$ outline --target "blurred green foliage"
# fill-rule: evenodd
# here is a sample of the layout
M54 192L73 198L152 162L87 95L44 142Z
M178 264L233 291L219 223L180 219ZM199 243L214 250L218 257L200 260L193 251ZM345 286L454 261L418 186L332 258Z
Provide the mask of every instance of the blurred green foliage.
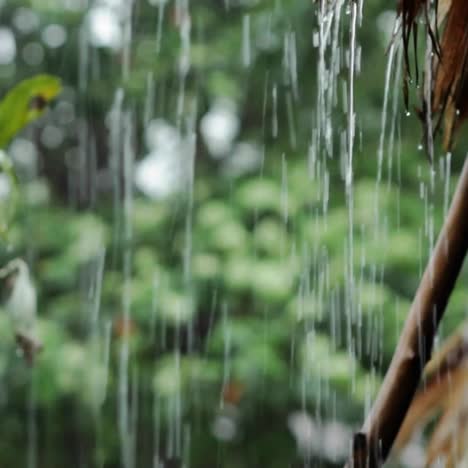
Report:
M350 234L339 152L340 132L346 131L346 116L336 111L334 142L337 154L328 159L329 181L311 177L307 161L316 102L318 53L312 37L317 28L315 7L310 0L241 2L196 1L190 4L191 25L190 70L184 79L178 70L181 44L177 2L137 2L134 8L129 74L124 76L125 53L91 46L83 41L86 22L85 11L61 1L7 1L0 7L1 23L14 29L19 57L13 63L0 66L0 84L6 92L19 78L45 72L60 76L65 84L64 94L41 121L22 136L37 143L41 167L38 176L20 179L21 200L0 252L1 263L18 254L30 260L38 288L40 333L45 347L32 371L17 357L6 317L0 314L0 412L4 422L0 439L1 466L23 466L34 452L39 466L122 466L122 401L129 405L132 421L126 436L135 453L135 466L153 466L156 454L163 460L176 456L196 467L304 466L287 421L292 411L304 410L320 422L338 421L351 429L360 424L365 407L376 391L391 356L431 246L443 218L445 179L433 171L418 148L418 124L399 106L393 152L386 148L382 183L376 183L387 39L380 26L387 4L378 0L364 2L364 22L358 33L363 55L355 91L357 118L352 253L347 248ZM120 201L114 206L112 188L97 190L96 170L108 168L109 134L105 122L119 86L124 90L124 105L133 110L137 159L145 155L144 132L148 119L161 118L185 127L194 113L196 125L218 97L229 97L236 104L241 122L239 141L252 141L260 145L265 162L260 168L240 175L226 174L221 163L211 158L201 138L197 142L196 170L192 206L185 193L154 202L137 193L127 220ZM287 109L292 87L284 68L284 37L295 32L299 97L292 105L292 121ZM441 333L449 333L467 314L468 290L459 287L452 298ZM64 26L68 39L59 47L48 47L40 36L50 23ZM218 418L226 414L237 429L231 441L220 440L213 428ZM243 29L247 13L251 23L251 66L242 65ZM45 57L38 63L24 60L26 45L39 44ZM311 455L311 466L339 466L340 462L315 451ZM32 12L37 24L29 33L18 27L19 13ZM58 144L48 144L43 132L52 126L63 134ZM454 187L459 160L453 155L450 188ZM128 344L128 389L121 374ZM276 116L270 97L275 86L279 97ZM346 48L347 16L343 15L342 48ZM73 107L72 117L64 118L60 103ZM124 222L132 224L132 236L122 235ZM353 292L348 291L350 266L354 272ZM347 74L339 73L338 87L346 86ZM278 120L278 135L272 130L274 118ZM191 241L187 263L187 232ZM157 40L159 16L163 27ZM149 93L148 80L156 85Z

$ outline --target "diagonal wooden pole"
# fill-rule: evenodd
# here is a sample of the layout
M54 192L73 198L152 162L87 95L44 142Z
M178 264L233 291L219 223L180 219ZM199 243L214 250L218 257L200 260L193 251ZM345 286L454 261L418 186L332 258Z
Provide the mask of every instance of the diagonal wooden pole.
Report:
M436 245L418 288L393 357L376 400L361 431L354 436L352 453L346 468L373 468L382 466L392 447L420 381L422 372L431 355L434 337L468 250L468 157L467 157L448 213Z

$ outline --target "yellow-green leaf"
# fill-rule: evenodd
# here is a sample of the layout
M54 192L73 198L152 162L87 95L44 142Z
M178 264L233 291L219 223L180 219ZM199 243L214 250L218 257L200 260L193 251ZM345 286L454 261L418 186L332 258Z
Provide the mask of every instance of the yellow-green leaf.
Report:
M0 102L0 148L5 147L14 136L29 123L39 117L44 111L48 103L60 93L61 89L61 83L59 79L53 76L47 75L38 75L32 78L27 79L21 82L8 92Z

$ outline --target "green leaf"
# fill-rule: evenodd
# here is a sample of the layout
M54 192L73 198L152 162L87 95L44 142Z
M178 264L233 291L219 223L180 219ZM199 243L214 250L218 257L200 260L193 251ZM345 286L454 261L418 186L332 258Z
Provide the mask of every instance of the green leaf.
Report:
M5 147L14 136L22 129L31 122L40 116L44 111L48 103L60 93L61 89L61 84L58 78L48 75L38 75L34 77L21 82L8 92L0 103L0 148Z

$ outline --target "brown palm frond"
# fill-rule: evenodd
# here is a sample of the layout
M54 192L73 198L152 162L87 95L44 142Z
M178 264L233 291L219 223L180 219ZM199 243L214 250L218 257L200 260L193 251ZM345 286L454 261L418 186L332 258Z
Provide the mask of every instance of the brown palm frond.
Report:
M428 381L436 377L443 375L448 371L458 366L464 359L468 358L468 324L464 323L449 337L445 340L442 346L433 356L424 369L424 378Z
M402 24L402 36L404 60L405 64L404 71L404 96L406 109L408 106L408 83L412 77L409 55L411 45L414 53L414 78L417 85L419 81L419 67L417 55L418 43L418 25L420 16L424 14L425 22L425 26L427 33L431 39L433 50L439 56L439 42L437 28L431 24L430 15L430 0L399 0L397 12ZM438 16L438 4L440 0L435 0L434 6L436 18Z
M423 387L415 397L406 416L395 443L394 448L397 452L402 449L412 436L416 429L425 426L430 419L438 412L452 406L457 393L468 380L468 369L465 362L464 364L447 371L439 375L434 375L432 379Z
M448 150L452 147L454 133L468 113L468 2L464 0L452 0L447 15L446 24L441 41L441 57L434 59L435 76L433 85L432 108L433 113L443 115L444 119L444 134L443 139L444 147Z
M431 20L431 0L399 0L398 11L402 24L402 38L404 53L405 68L404 93L405 104L408 108L408 83L411 76L409 54L410 48L414 49L415 82L419 80L419 69L417 56L418 24L423 17L427 34L430 39L431 53L426 56L429 61L426 65L424 78L429 88L429 93L424 93L422 100L422 109L418 111L425 128L425 134L433 134L432 128L426 127L434 125L434 133L438 132L443 125L443 146L448 151L452 149L455 132L463 121L468 118L468 2L464 0L436 0L433 4L435 21ZM443 27L443 31L440 38L438 30Z
M449 460L452 460L450 465L455 464L462 457L466 450L466 446L464 442L467 432L466 426L468 422L468 403L467 398L468 381L466 372L464 378L458 380L458 385L454 386L450 400L433 433L428 446L426 460L426 466L431 466L438 458L445 458L447 467Z
M457 432L449 443L449 452L447 456L446 463L446 468L460 468L464 466L466 467L466 461L468 442L468 413L464 413L462 418L460 418L460 423Z
M402 37L404 48L405 69L410 76L410 69L409 52L411 35L413 39L414 48L417 49L417 37L418 17L423 7L427 8L427 0L400 0L398 7L398 13L402 19ZM417 58L414 66L418 69Z
M437 413L442 412L428 446L427 461L428 466L439 457L444 457L447 466L452 466L463 453L466 446L463 442L468 434L465 428L468 421L468 342L467 325L465 325L448 339L442 348L438 351L427 365L424 372L425 383L416 395L407 413L394 445L395 452L399 452L406 444L416 430L424 427Z

